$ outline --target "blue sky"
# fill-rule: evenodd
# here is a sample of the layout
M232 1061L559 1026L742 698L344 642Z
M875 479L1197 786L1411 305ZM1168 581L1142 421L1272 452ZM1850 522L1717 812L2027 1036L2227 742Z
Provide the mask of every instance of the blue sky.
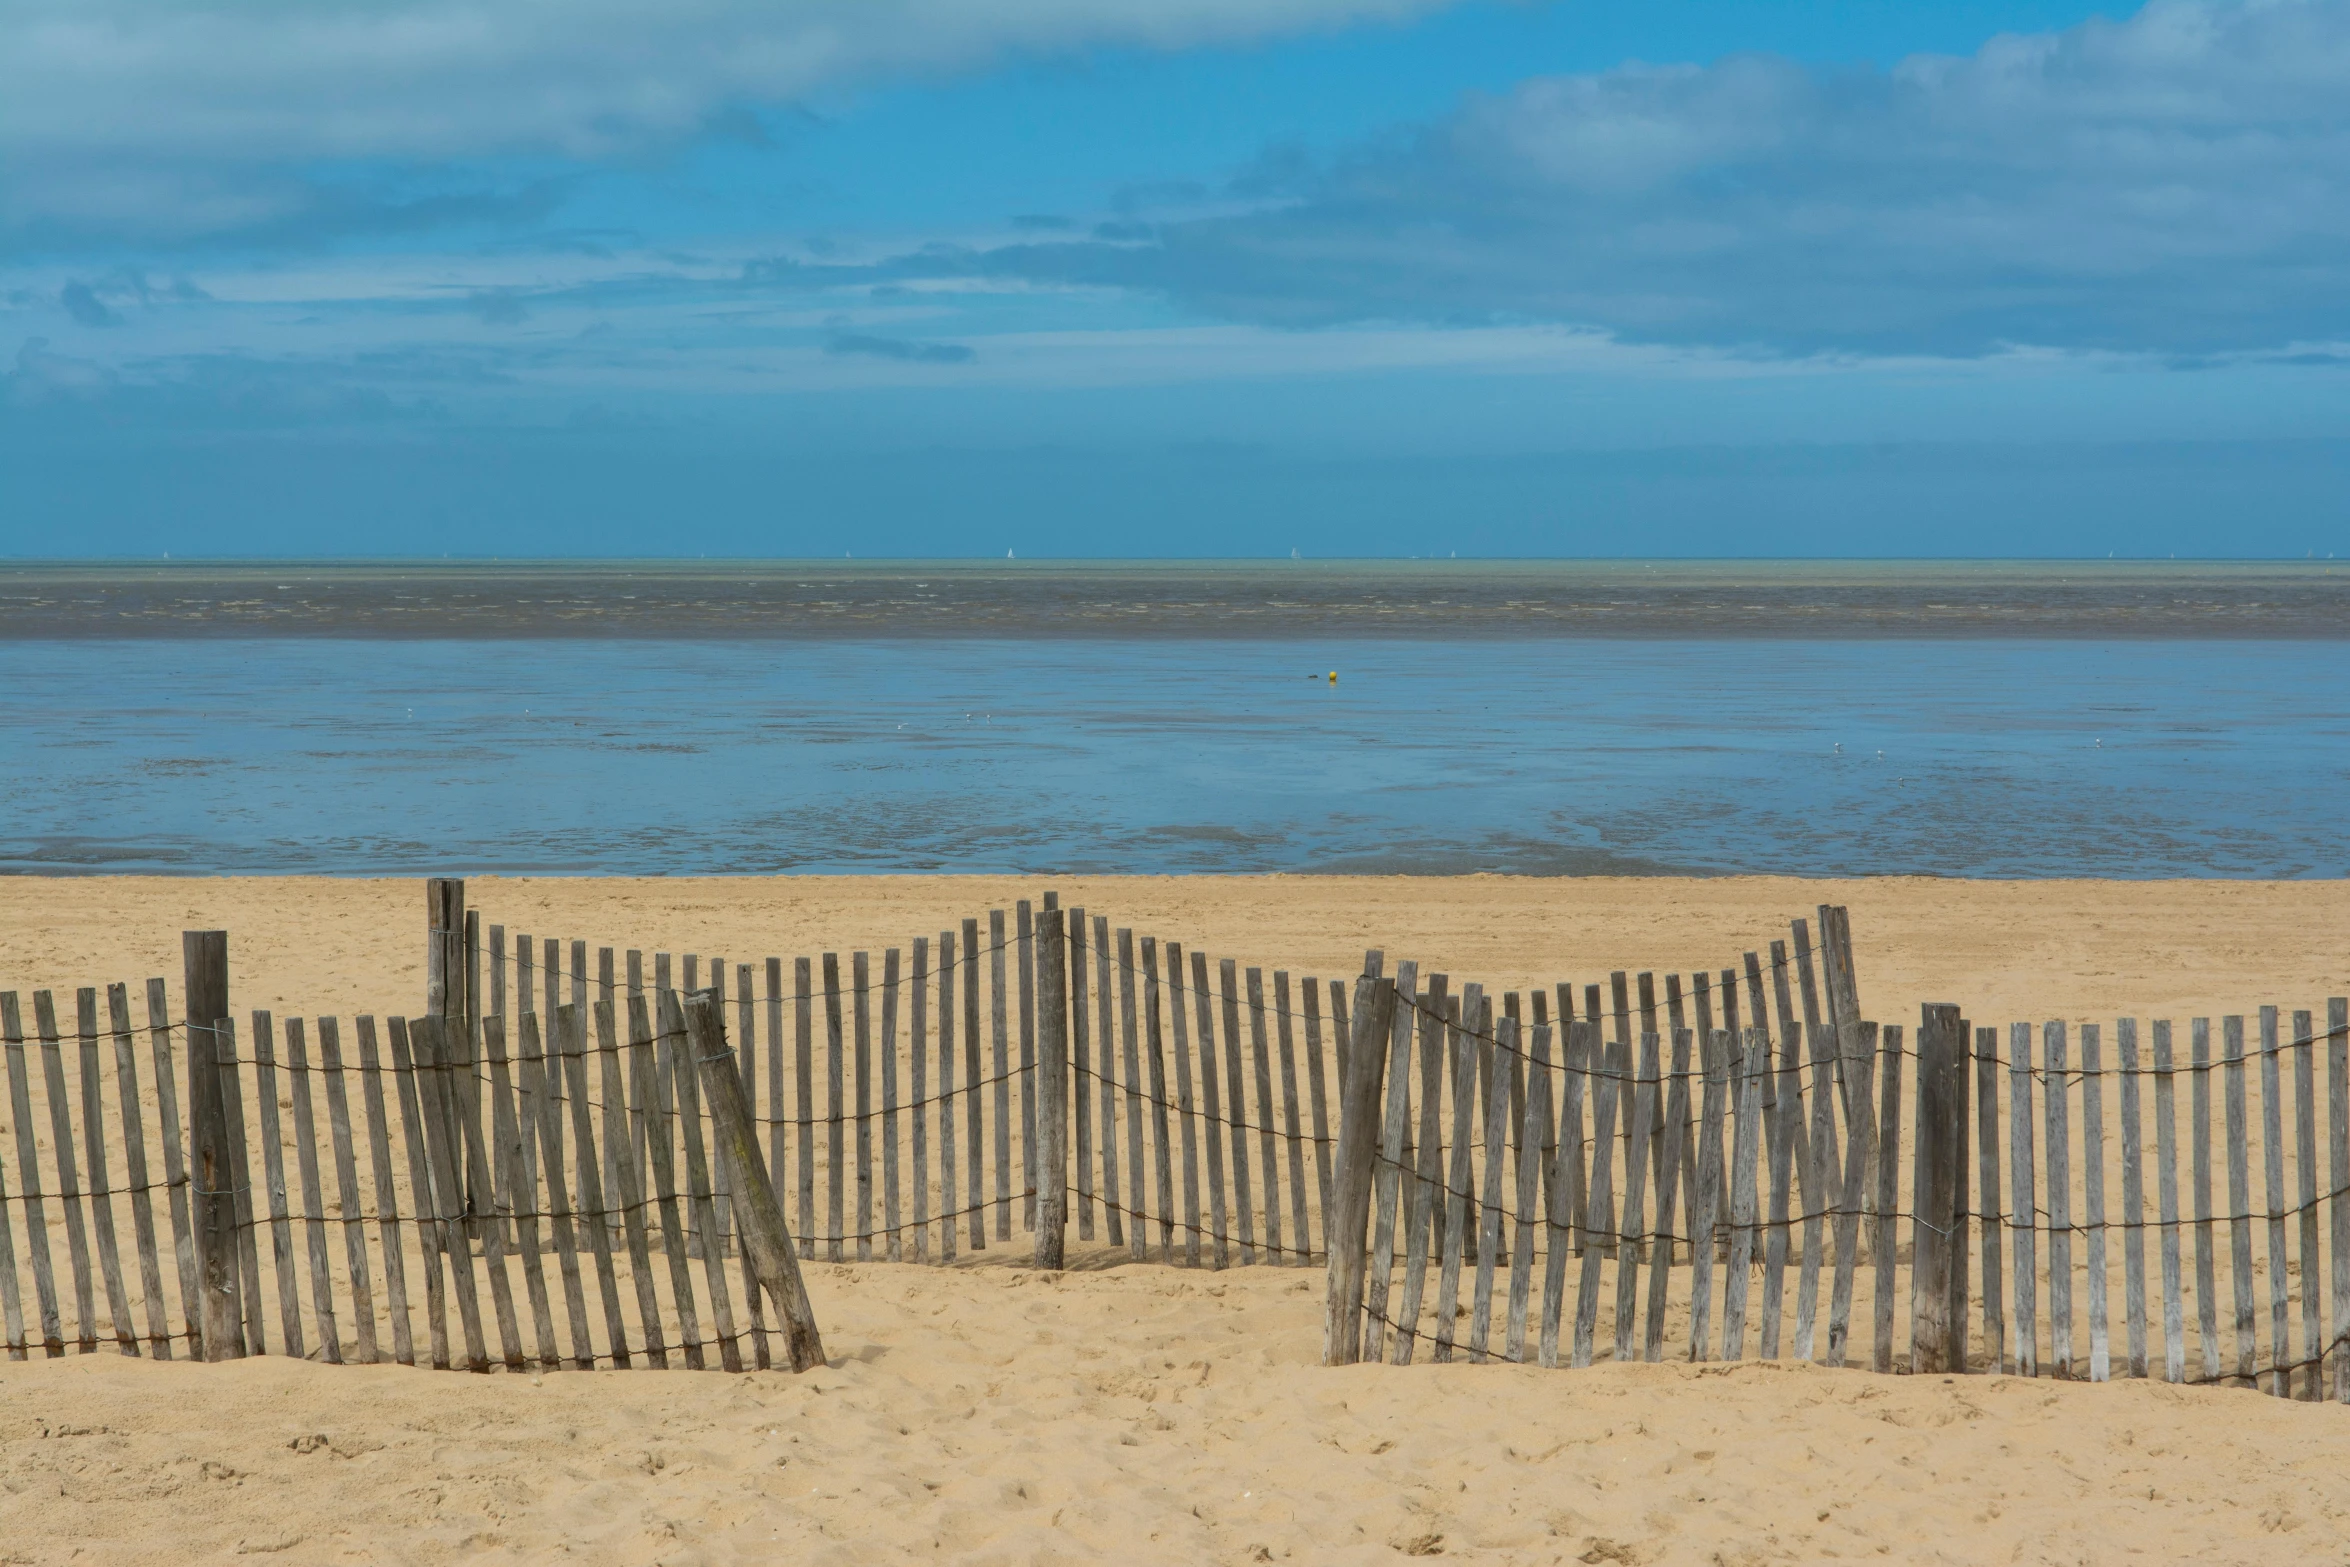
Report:
M592 0L0 1L0 554L1662 554L2323 555L2350 542L2350 0L2286 0L2104 12L2061 4L1452 3L1435 0Z

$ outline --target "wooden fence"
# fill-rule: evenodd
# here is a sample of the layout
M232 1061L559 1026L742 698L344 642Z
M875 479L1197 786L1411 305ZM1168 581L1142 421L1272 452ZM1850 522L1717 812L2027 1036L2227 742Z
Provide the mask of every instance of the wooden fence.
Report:
M33 993L34 1035L28 1041L17 994L0 993L18 1191L0 1190L0 1315L10 1358L65 1353L66 1324L55 1266L51 1206L65 1238L76 1348L89 1353L106 1337L124 1353L220 1359L255 1354L415 1364L419 1281L425 1356L432 1367L589 1367L814 1365L823 1354L713 996L673 991L630 1000L626 1049L613 1040L606 1005L595 1045L576 1006L522 1018L511 1048L502 1016L482 1016L468 1046L452 1016L356 1018L354 1061L335 1018L306 1022L255 1011L243 1040L227 1015L208 1026L173 1017L163 980L147 981L145 1024L134 1025L126 986L79 990L71 1034L62 1034L50 991ZM189 932L187 986L195 1016L226 1009L226 933ZM158 1197L167 1211L170 1285L159 1246ZM126 1230L136 1259L136 1291L122 1261ZM20 1280L30 1273L35 1317L28 1323ZM44 1171L35 1098L50 1131Z
M2322 1030L2311 1011L2223 1017L2191 1019L2182 1061L2171 1021L2021 1024L1977 1028L1952 1005L1925 1005L1915 1034L1860 1018L1841 911L1824 907L1826 993L1774 943L1768 1008L1756 955L1746 957L1751 1022L1726 1027L1615 1002L1529 1022L1403 967L1358 979L1334 1190L1325 1360L1494 1359L1586 1367L1596 1361L1794 1359L1913 1372L1989 1371L2100 1380L2116 1375L2263 1388L2279 1396L2350 1398L2350 1002L2331 1000Z
M2350 1398L2350 1068L2345 1003L2307 1012L2191 1021L2182 1062L2170 1023L2012 1025L2006 1034L1930 1005L1914 1034L1863 1018L1844 911L1828 906L1730 968L1498 994L1374 954L1343 983L1242 966L1044 899L970 918L897 949L741 964L514 934L464 908L461 883L428 888L428 994L418 1017L354 1020L352 1055L337 1019L228 1019L225 953L190 952L191 1029L153 979L137 1025L126 986L81 990L65 1027L50 993L0 994L16 1184L0 1158L0 1296L7 1353L197 1348L415 1362L468 1367L805 1364L815 1342L796 1259L966 1265L1005 1253L1049 1267L1126 1257L1196 1267L1326 1264L1328 1360L1799 1359L1894 1369L2168 1377Z

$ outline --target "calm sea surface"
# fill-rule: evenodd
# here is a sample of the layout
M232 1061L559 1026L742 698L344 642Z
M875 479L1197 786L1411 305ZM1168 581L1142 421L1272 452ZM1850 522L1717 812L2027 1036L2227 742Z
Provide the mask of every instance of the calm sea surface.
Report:
M215 872L1381 871L1925 873L2004 876L2342 876L2350 857L2350 582L2325 569L1741 565L1232 567L693 566L0 568L0 869Z

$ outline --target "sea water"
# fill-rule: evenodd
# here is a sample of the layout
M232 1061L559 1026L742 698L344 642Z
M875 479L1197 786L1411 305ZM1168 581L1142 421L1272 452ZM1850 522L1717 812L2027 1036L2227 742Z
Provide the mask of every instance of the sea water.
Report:
M1564 635L1553 629L1446 634L1441 617L1396 636L1346 620L1228 636L1209 632L1108 635L1095 626L987 635L882 635L859 621L787 636L540 634L485 637L222 634L217 615L122 636L103 621L0 643L0 868L24 871L396 873L1123 872L1910 873L2008 877L2337 876L2350 868L2350 663L2339 640L2085 635L1834 636L1783 624L1773 635Z

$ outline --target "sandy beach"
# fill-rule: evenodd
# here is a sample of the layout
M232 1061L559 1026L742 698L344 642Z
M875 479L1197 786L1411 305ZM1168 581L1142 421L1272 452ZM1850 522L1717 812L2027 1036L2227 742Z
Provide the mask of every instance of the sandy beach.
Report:
M1971 1376L1910 1378L1796 1365L1320 1368L1321 1271L1184 1272L1084 1248L1058 1280L1013 1265L1017 1247L942 1269L817 1263L808 1277L831 1362L805 1377L632 1372L481 1376L262 1360L214 1368L127 1361L112 1352L0 1366L0 1560L590 1561L1384 1561L1411 1554L1513 1562L2025 1561L2301 1562L2326 1556L2350 1499L2337 1456L2350 1414L2239 1391ZM1720 969L1826 901L1850 906L1863 1003L1873 1017L1914 1020L1920 1001L1958 1000L1978 1022L2315 1008L2350 984L2334 941L2350 898L2341 883L1970 883L1935 881L1368 879L1360 878L475 880L471 904L512 931L740 960L893 946L1049 885L1118 925L1298 974L1347 975L1369 945L1493 987L1603 980L1610 968ZM415 881L95 879L23 882L0 936L0 989L178 978L181 928L228 928L236 1006L310 1016L415 1010L422 1002L423 892Z

